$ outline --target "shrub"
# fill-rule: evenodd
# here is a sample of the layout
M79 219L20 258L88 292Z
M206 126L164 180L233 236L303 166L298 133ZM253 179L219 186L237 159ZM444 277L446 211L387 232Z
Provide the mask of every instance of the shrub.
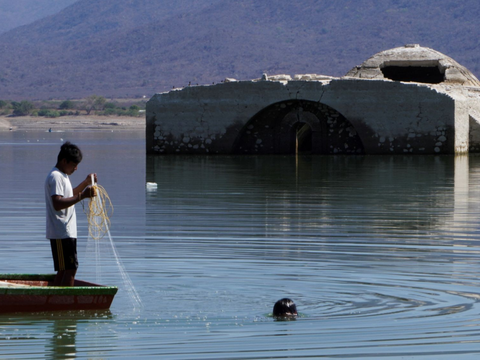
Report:
M34 107L34 106L31 102L27 101L23 101L19 102L12 102L13 109L13 115L18 116L24 116L29 114L30 112Z
M38 111L38 116L48 117L51 118L55 118L61 116L61 112L55 111L56 110L45 109L41 109L39 110Z
M62 110L71 109L75 109L75 105L73 101L69 100L65 100L59 105L59 109Z
M50 112L49 110L46 116L45 114L45 117L54 118L61 116L59 112L54 110L50 110Z
M128 111L128 115L134 117L140 116L139 115L139 110L137 106L137 109L132 109L132 107L130 107L130 109Z
M108 108L106 107L104 111L104 115L115 115L117 111L115 108Z

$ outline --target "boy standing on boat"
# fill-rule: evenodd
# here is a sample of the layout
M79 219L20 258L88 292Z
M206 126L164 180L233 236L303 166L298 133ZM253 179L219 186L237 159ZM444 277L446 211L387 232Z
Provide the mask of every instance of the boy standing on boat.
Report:
M76 272L78 267L77 252L77 228L75 208L75 204L85 198L90 198L96 196L94 189L90 187L92 175L95 182L97 181L96 174L89 174L85 180L80 183L77 187L73 188L69 178L77 168L83 157L80 149L75 145L67 141L62 146L57 158L57 163L47 176L45 183L46 221L46 237L50 239L55 269L57 272L54 283L55 286L73 286Z

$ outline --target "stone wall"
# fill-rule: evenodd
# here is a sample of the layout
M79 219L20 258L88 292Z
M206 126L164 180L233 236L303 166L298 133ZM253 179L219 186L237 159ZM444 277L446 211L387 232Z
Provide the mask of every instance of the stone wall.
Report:
M336 109L349 119L357 130L368 154L403 154L407 153L428 154L455 153L455 102L450 96L440 93L428 85L411 83L405 83L377 80L340 80L331 82L329 92L324 95L325 102Z
M379 80L368 80L344 78L319 81L286 80L282 81L256 81L228 82L215 85L190 87L155 95L147 104L147 152L153 154L241 154L294 153L295 134L303 132L310 143L309 151L313 153L332 154L338 153L395 154L450 154L468 151L470 124L474 121L470 113L472 102L478 104L478 99L461 101L440 86Z

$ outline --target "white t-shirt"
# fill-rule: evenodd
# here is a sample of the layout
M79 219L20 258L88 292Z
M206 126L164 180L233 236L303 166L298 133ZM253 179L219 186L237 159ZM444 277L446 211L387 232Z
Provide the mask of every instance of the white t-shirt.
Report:
M73 189L69 177L58 169L55 166L48 175L45 182L46 221L46 239L77 238L77 228L75 206L71 206L66 209L58 211L54 209L52 198L53 195L59 195L65 198L73 197Z

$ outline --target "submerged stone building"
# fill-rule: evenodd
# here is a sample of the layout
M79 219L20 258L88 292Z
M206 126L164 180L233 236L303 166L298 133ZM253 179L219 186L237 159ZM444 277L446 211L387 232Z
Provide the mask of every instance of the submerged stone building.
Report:
M455 154L480 151L480 82L470 71L442 53L417 45L407 45L378 53L340 78L314 74L269 76L264 74L262 78L249 81L226 80L220 84L205 86L191 86L154 95L146 105L146 134L147 154L292 154L304 152L314 154Z

